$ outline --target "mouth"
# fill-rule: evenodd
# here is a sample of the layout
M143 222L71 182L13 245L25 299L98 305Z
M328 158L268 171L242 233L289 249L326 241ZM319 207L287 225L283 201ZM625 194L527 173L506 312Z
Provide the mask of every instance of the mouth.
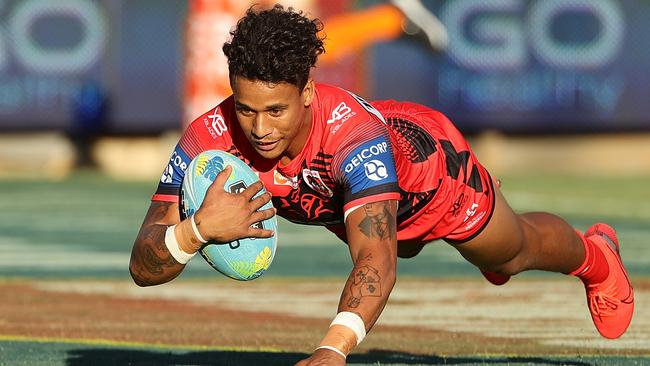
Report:
M263 151L270 151L274 149L277 145L279 143L279 139L275 141L253 141L253 144L256 149Z

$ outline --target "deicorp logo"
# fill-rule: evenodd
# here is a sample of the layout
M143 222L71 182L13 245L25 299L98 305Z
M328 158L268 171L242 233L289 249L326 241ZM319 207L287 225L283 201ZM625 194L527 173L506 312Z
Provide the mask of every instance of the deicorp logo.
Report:
M343 162L341 168L351 189L352 194L358 193L362 190L386 184L396 183L397 177L393 158L390 145L384 137L378 137L372 140L364 142L348 153Z
M379 181L387 178L388 176L387 168L383 162L379 160L370 160L364 164L364 171L366 176L370 179L374 181Z
M383 141L362 149L351 157L350 161L346 164L344 169L346 173L349 173L365 161L381 154L388 152L388 146L387 142Z

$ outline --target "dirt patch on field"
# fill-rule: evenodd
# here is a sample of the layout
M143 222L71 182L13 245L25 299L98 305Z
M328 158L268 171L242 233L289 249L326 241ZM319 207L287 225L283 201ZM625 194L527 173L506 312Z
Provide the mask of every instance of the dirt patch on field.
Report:
M112 340L156 344L273 349L291 352L310 352L318 343L335 312L342 280L289 280L266 279L247 283L221 280L211 281L181 281L143 290L126 281L53 281L39 282L17 281L0 282L0 292L7 295L0 304L0 334L14 336ZM602 340L593 328L585 304L583 290L576 281L513 281L505 287L494 287L481 282L460 280L407 280L399 280L380 322L355 352L382 350L428 355L507 354L543 355L554 354L647 354L650 350L650 314L645 306L650 300L647 294L650 280L637 281L637 312L631 328L622 339L614 341Z

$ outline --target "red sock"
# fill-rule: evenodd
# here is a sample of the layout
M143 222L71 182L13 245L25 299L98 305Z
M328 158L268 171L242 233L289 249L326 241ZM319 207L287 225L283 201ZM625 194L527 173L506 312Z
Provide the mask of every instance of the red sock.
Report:
M568 275L573 275L579 277L586 285L601 283L609 276L609 267L606 259L600 248L591 241L587 239L580 233L578 233L584 245L585 251L585 259L582 265Z

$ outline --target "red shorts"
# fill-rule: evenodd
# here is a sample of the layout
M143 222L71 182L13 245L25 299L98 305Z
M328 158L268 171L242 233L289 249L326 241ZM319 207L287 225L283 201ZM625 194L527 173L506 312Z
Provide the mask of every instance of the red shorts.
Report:
M479 235L489 222L493 214L495 203L495 193L492 179L486 169L481 166L482 174L484 179L488 184L487 190L483 193L479 193L471 189L464 189L464 192L459 194L458 199L453 203L451 212L443 218L437 226L441 227L454 228L451 232L441 237L446 241L452 243L460 243L468 241Z
M429 192L428 201L415 212L410 212L408 218L398 221L398 242L403 243L423 243L438 239L443 239L450 242L463 242L472 239L482 231L489 221L494 210L495 196L493 182L488 172L479 162L466 140L449 119L439 112L424 106L412 103L391 101L381 101L372 103L386 119L392 131L394 146L403 154L395 154L400 187L404 192ZM410 158L418 153L423 156L422 152L427 152L426 160Z
M441 239L454 244L469 241L478 235L487 225L493 213L495 202L494 184L487 170L477 162L477 168L480 172L480 178L483 184L479 192L470 185L453 180L445 184L445 188L438 191L433 201L421 213L417 218L406 227L398 231L398 241L413 243L426 243L434 240Z

